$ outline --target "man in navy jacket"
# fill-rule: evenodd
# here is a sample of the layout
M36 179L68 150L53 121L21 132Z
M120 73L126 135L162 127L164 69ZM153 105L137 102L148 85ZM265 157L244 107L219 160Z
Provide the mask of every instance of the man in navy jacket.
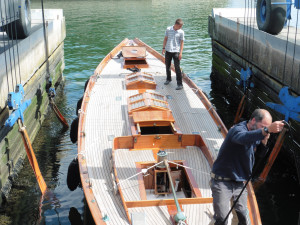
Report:
M285 124L281 121L276 121L272 123L272 117L268 111L263 109L256 109L252 114L249 121L242 122L232 127L229 131L221 147L217 158L213 166L211 176L211 185L213 201L215 225L223 224L226 225L227 221L223 223L224 220L229 211L229 203L231 199L235 200L240 193L246 181L250 178L255 159L254 156L256 146L260 144L266 145L271 133L279 133L283 128ZM250 224L249 214L247 208L247 191L245 190L234 207L239 221L239 225L246 225Z

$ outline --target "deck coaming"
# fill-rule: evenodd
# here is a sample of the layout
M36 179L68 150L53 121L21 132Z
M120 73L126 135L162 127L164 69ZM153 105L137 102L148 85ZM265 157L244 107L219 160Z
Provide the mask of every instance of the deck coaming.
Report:
M86 112L86 121L84 129L85 133L85 150L84 154L86 159L89 177L96 200L103 215L107 214L111 220L106 224L128 224L126 214L119 195L114 195L113 191L113 185L110 171L111 169L110 161L112 152L112 137L124 136L131 135L127 120L127 98L139 92L135 90L131 91L125 91L124 79L125 75L131 73L130 71L121 69L121 65L122 59L111 59L97 80L93 89L90 94L90 101ZM150 68L141 70L153 74L157 84L157 90L160 94L173 96L168 101L177 125L184 134L190 134L198 131L215 158L223 140L223 137L213 120L200 100L188 86L184 83L184 89L180 91L175 91L176 85L175 74L171 74L174 80L167 86L163 85L165 78L165 65L148 53L147 58ZM211 197L211 192L208 185L210 168L204 156L197 147L188 147L189 154L185 155L174 149L167 149L169 160L187 160L188 166L197 169L191 172L195 178L200 189L203 197ZM118 150L116 156L116 161L118 176L121 181L137 173L134 159L140 162L145 161L154 161L153 154L145 151L145 154L139 151L133 151L129 153L135 157L130 158L128 154L123 154L122 150ZM142 208L147 214L147 224L169 224L169 215L167 210L162 207L152 207ZM130 186L136 186L124 190L124 198L127 200L139 200L140 196L137 177L127 182ZM183 206L190 216L192 212L197 214L201 213L205 214L206 207L198 208L198 205ZM190 221L189 224L207 224L208 218L204 217L200 220ZM162 212L167 218L163 222L157 221L152 217L155 215L161 215ZM138 212L139 208L131 208L128 212ZM125 189L126 181L120 186ZM129 160L124 161L123 157Z

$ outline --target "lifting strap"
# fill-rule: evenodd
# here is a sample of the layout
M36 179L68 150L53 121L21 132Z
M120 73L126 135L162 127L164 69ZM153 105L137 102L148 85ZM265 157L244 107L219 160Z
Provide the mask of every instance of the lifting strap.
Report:
M56 116L66 129L69 128L68 122L66 120L59 110L54 101L52 97L49 98L51 108L52 108L55 113Z
M29 160L31 166L34 172L39 186L42 194L43 196L47 190L47 186L42 175L32 147L30 139L26 130L25 126L23 126L21 119L18 119L19 130L21 134L22 138L25 148L27 156Z
M235 116L234 123L235 124L236 124L240 121L241 117L243 114L245 107L246 102L245 100L246 94L244 94L240 102Z
M262 185L265 181L272 166L273 166L274 162L278 155L278 154L280 151L286 136L288 129L284 127L282 131L280 133L278 137L271 153L264 168L262 172L258 178L253 184L254 188L256 189Z

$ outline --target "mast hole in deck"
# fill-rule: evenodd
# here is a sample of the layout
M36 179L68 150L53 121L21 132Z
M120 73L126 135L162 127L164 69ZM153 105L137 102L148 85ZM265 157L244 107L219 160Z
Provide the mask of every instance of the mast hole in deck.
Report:
M168 178L167 170L159 168L154 168L149 170L147 174L143 177L144 185L147 195L147 200L153 199L157 199L158 195L162 198L171 198L172 192L170 182ZM196 197L192 190L189 180L188 174L185 168L181 167L177 167L177 166L173 164L169 164L171 171L171 175L176 193L179 198L191 198ZM154 165L153 163L141 164L142 169L148 168ZM179 161L178 164L183 165L183 161Z
M143 127L139 128L141 129L141 135L145 135L160 134L173 134L172 128L169 126L154 126L150 127Z
M148 67L148 65L145 59L140 59L142 60L125 60L124 64L124 68L131 68L138 65Z

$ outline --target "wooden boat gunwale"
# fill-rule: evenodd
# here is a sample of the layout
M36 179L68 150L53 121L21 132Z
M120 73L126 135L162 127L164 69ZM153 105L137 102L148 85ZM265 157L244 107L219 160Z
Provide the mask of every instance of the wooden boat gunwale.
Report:
M127 45L130 41L126 38L109 53L101 62L94 71L94 75L91 76L86 89L81 107L81 112L79 117L78 136L78 156L80 175L83 190L89 207L94 220L98 224L107 224L102 220L103 216L99 207L92 189L92 185L89 180L89 176L85 159L84 155L85 151L85 135L84 130L86 117L85 113L89 103L89 96L99 75L111 59L120 51L122 47ZM213 107L210 102L205 95L189 77L184 74L183 77L184 82L189 86L198 97L204 105L206 109L218 127L224 138L228 131L220 118ZM249 212L251 220L251 223L257 225L261 224L261 220L256 199L251 183L249 183L247 187L248 193L248 205L251 206L247 208L252 210ZM145 46L147 51L162 62L165 63L164 57L152 48L136 38L132 41L139 46ZM132 148L132 143L134 140L133 136L127 136L125 137L118 137L118 141L126 142L131 138L131 143L126 147ZM124 208L128 218L130 219L128 209ZM209 161L210 166L212 166L213 160L212 157ZM118 148L114 140L114 147ZM173 64L171 69L175 72ZM202 140L199 142L203 142L202 137L199 135ZM210 152L206 146L208 154ZM209 156L205 155L208 160ZM131 202L134 204L134 201Z
M107 224L102 220L103 216L99 207L97 203L96 204L96 199L90 184L89 181L88 169L86 163L84 155L85 149L85 138L84 131L86 115L85 113L88 106L89 100L89 96L94 86L98 76L107 64L109 60L111 60L116 53L119 52L122 47L128 44L129 40L126 38L109 53L101 62L97 67L93 74L90 78L85 92L84 93L83 99L79 115L78 134L78 157L80 176L81 181L83 190L91 213L94 221L101 225Z

